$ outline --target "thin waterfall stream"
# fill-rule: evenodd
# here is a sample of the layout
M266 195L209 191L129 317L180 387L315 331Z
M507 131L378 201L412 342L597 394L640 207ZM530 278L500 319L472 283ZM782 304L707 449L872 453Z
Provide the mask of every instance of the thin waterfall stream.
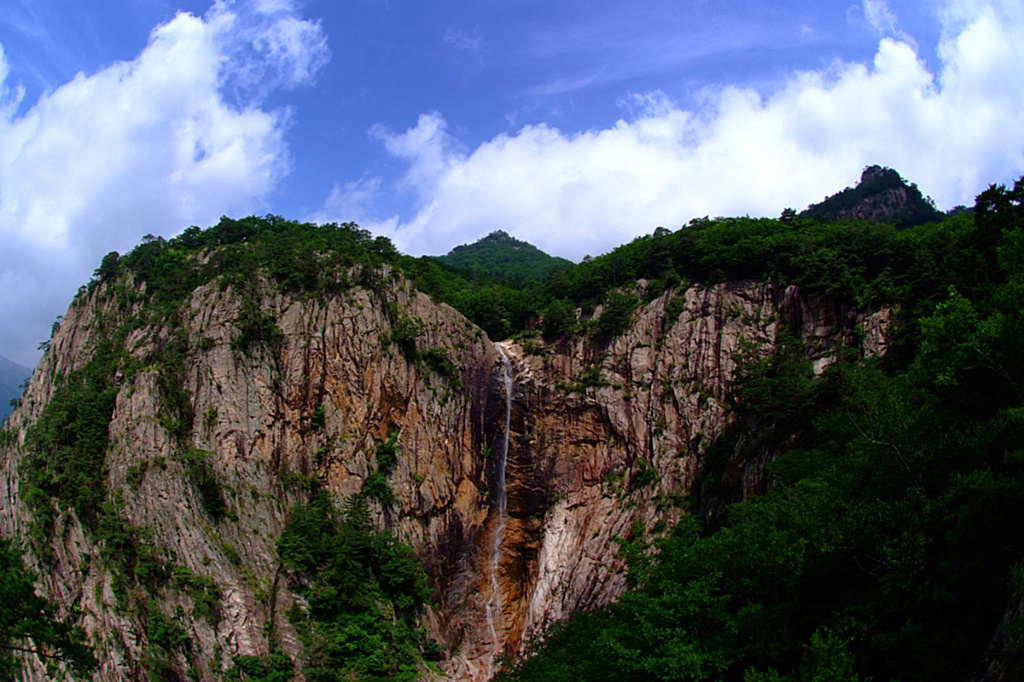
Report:
M490 570L491 594L486 610L486 616L491 635L493 649L488 662L488 678L493 675L493 662L500 646L495 622L501 615L502 603L498 578L502 542L505 529L507 508L506 469L508 454L513 383L511 363L508 356L502 347L496 344L496 348L500 354L505 396L504 430L499 448L492 454L497 456L496 470L497 476L494 509L498 515L491 542Z

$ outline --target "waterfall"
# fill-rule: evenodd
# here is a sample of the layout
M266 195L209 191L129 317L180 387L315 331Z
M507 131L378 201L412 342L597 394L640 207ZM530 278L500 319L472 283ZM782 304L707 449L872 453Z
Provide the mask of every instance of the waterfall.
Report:
M501 441L501 446L491 454L497 457L496 468L497 475L494 508L497 518L491 541L490 571L491 595L486 608L486 614L493 647L488 663L488 679L493 675L493 661L500 647L495 622L501 614L502 605L498 577L502 541L505 528L507 506L506 469L508 453L511 410L513 387L511 363L507 355L500 345L495 345L500 355L505 395L504 431Z

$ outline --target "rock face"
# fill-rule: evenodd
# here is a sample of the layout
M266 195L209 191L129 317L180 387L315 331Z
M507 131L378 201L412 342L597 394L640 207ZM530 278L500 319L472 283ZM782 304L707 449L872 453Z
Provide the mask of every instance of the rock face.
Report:
M512 655L554 619L613 600L627 585L616 540L642 532L654 537L678 519L707 449L731 419L725 395L741 347L769 354L784 322L799 335L819 372L846 346L867 354L884 351L888 311L864 314L759 282L735 282L668 292L639 309L628 332L611 341L525 339L501 344L512 370L512 406L507 405L500 352L489 338L454 310L411 289L400 277L384 271L377 286L314 299L288 298L264 286L258 309L272 317L281 333L277 345L242 348L237 339L247 311L241 294L211 283L193 292L175 331L182 337L187 425L169 423L161 380L167 368L147 366L120 381L109 427L107 486L120 514L169 563L216 585L220 601L214 619L198 610L195 595L172 584L160 589L149 608L181 623L191 644L167 663L174 676L214 680L236 655L264 655L277 645L299 660L302 647L286 616L297 597L280 567L275 548L291 505L305 497L312 476L339 500L358 492L376 464L375 445L396 436L398 463L387 479L396 501L388 507L372 502L373 521L412 545L429 571L437 601L423 616L428 634L448 647L439 669L449 679L478 680L489 678L498 655ZM134 601L142 596L121 593L96 541L72 510L57 511L45 558L27 553L42 577L41 590L92 635L101 663L98 680L143 680L151 632ZM0 534L29 538L33 516L20 491L28 430L39 418L63 376L84 366L112 325L139 310L101 286L71 306L7 427L12 436L2 452ZM206 453L227 509L217 518L208 512L184 451ZM125 353L143 363L172 333L157 322L139 328L124 340ZM739 463L735 483L747 495L763 486L763 462ZM504 440L508 410L507 513L499 520L500 457L491 456ZM44 667L30 660L30 679L44 679ZM501 604L489 622L487 604Z

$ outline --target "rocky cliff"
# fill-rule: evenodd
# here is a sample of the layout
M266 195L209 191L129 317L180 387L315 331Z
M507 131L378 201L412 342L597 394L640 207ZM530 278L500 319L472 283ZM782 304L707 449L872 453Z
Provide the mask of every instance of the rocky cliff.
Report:
M733 418L725 396L739 352L770 354L783 324L796 333L819 372L845 347L867 355L884 350L888 311L866 314L761 282L746 281L670 290L640 308L626 333L600 344L582 337L547 343L536 337L495 344L457 312L414 290L398 275L383 267L369 281L332 295L291 297L257 281L246 291L211 281L192 292L174 316L145 315L145 287L124 279L85 290L67 312L9 425L2 452L1 533L31 547L27 557L42 576L41 590L90 634L100 658L99 680L138 680L158 663L167 678L217 680L236 655L265 655L277 647L299 661L303 649L289 616L304 606L276 553L291 506L306 499L314 481L340 501L360 492L378 469L378 444L393 441L399 456L386 481L391 498L371 501L373 521L411 545L426 567L436 597L423 616L424 628L447 649L429 675L476 681L488 678L500 656L515 653L547 624L572 611L613 600L627 585L616 538L658 535L682 514L708 448ZM72 505L30 506L27 474L37 425L62 387L104 349L115 348L108 384L115 395L99 477L107 503L101 521L87 519ZM747 495L764 485L763 458L730 462L728 485ZM120 578L118 553L129 552L136 570L147 560L176 577L148 586ZM183 639L154 662L155 622L180 622ZM112 522L131 542L94 530ZM29 662L32 680L45 677L39 659ZM511 371L510 406L502 377L506 360Z

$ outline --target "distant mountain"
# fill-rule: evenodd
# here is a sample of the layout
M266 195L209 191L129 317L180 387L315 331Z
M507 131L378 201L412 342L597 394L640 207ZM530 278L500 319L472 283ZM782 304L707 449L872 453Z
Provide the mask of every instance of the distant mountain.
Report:
M32 370L11 361L0 355L0 420L5 419L13 409L10 405L10 401L20 397L22 393L21 384L32 375Z
M571 261L549 255L529 243L514 238L503 231L498 230L472 244L457 246L445 256L437 257L436 260L447 266L462 271L519 280L533 279L542 282L555 265L567 268L573 265Z
M812 204L799 215L828 222L847 219L861 220L876 223L887 223L903 228L942 220L946 215L937 209L931 199L922 195L916 184L906 182L896 170L875 165L864 168L859 184L853 188L847 188L817 204Z

